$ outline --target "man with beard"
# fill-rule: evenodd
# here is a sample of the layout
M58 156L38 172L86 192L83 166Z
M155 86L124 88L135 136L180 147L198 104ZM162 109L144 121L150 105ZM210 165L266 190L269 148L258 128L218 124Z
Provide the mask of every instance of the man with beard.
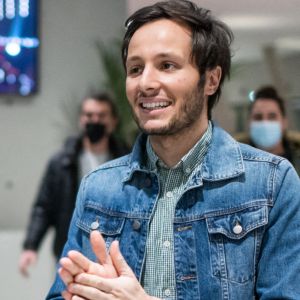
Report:
M75 205L76 194L82 177L103 163L111 159L116 158L129 152L127 147L123 145L114 138L113 133L116 128L118 121L116 106L108 94L104 93L99 93L85 98L81 105L79 124L82 133L78 136L68 138L63 148L50 159L43 178L40 187L36 200L33 206L25 240L23 244L23 249L19 261L19 266L20 272L27 277L29 266L35 263L37 259L37 252L43 238L50 227L54 227L55 231L55 236L53 246L53 252L57 260L67 239L67 234L69 225Z
M86 177L81 184L67 242L60 260L61 268L47 299L83 300L103 300L124 299L128 300L171 299L185 300L206 299L298 299L300 294L299 276L300 268L300 207L299 203L300 183L296 172L287 160L237 142L227 133L211 122L211 111L221 92L221 86L230 69L230 44L233 36L226 25L212 17L209 11L184 0L171 0L144 7L129 17L122 50L126 74L126 91L135 119L143 133L137 140L131 154L102 166Z

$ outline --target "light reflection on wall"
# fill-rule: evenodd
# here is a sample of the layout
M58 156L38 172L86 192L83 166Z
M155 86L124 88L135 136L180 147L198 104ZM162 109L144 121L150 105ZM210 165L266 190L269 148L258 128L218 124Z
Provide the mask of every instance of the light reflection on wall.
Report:
M37 88L37 57L39 44L38 33L38 13L37 0L0 0L0 94L18 94L25 96L36 92Z

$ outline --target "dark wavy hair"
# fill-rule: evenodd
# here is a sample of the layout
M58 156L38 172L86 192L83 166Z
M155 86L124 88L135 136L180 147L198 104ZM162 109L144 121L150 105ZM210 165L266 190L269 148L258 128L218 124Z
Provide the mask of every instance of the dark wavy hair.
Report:
M82 112L83 105L87 100L91 99L96 101L100 103L105 103L109 105L111 112L113 117L118 119L118 113L115 101L108 93L104 92L97 92L99 93L90 94L84 97L81 103L80 108L80 112Z
M285 103L283 99L283 98L280 97L274 86L269 85L267 86L263 86L258 89L254 92L254 100L251 104L250 109L251 112L253 107L253 106L257 100L263 100L261 99L271 100L277 103L278 106L281 112L284 117L286 116L286 112Z
M214 18L209 10L199 7L191 1L183 0L171 0L167 1L159 2L153 5L144 7L138 10L129 17L125 22L126 30L122 47L122 57L125 70L129 44L134 33L145 24L160 19L170 19L184 24L188 26L192 33L192 46L191 59L196 62L200 76L200 86L204 86L205 80L205 71L213 69L219 65L222 69L222 73L219 87L215 93L208 98L208 118L211 119L211 112L213 107L217 102L221 94L221 87L225 78L230 76L231 56L230 46L233 40L233 35L231 30L222 22Z

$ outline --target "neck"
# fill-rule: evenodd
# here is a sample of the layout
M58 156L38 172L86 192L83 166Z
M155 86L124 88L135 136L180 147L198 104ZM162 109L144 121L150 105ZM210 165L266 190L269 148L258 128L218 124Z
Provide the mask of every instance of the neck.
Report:
M89 151L95 154L101 154L109 152L109 137L107 136L108 137L104 136L99 142L95 143L91 143L90 140L86 137L83 138L83 149L86 149L84 150Z
M150 136L150 141L154 151L159 158L169 167L172 167L176 165L184 155L188 153L191 148L198 142L203 135L207 129L208 125L208 121L204 123L197 126L193 126L189 128L186 128L179 133L167 136L160 135L154 135Z
M278 155L283 155L285 151L282 140L281 142L276 145L273 147L269 149L267 149L265 150L273 154Z

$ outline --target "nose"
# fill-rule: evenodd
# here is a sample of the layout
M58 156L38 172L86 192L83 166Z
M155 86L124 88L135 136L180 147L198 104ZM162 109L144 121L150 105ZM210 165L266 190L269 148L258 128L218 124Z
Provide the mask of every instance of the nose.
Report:
M96 114L95 113L92 117L92 122L94 123L98 123L101 121L101 117L100 119L99 116Z
M154 67L150 66L146 67L145 67L139 79L139 88L140 92L147 94L153 94L157 92L159 90L160 86L159 78L157 73Z

